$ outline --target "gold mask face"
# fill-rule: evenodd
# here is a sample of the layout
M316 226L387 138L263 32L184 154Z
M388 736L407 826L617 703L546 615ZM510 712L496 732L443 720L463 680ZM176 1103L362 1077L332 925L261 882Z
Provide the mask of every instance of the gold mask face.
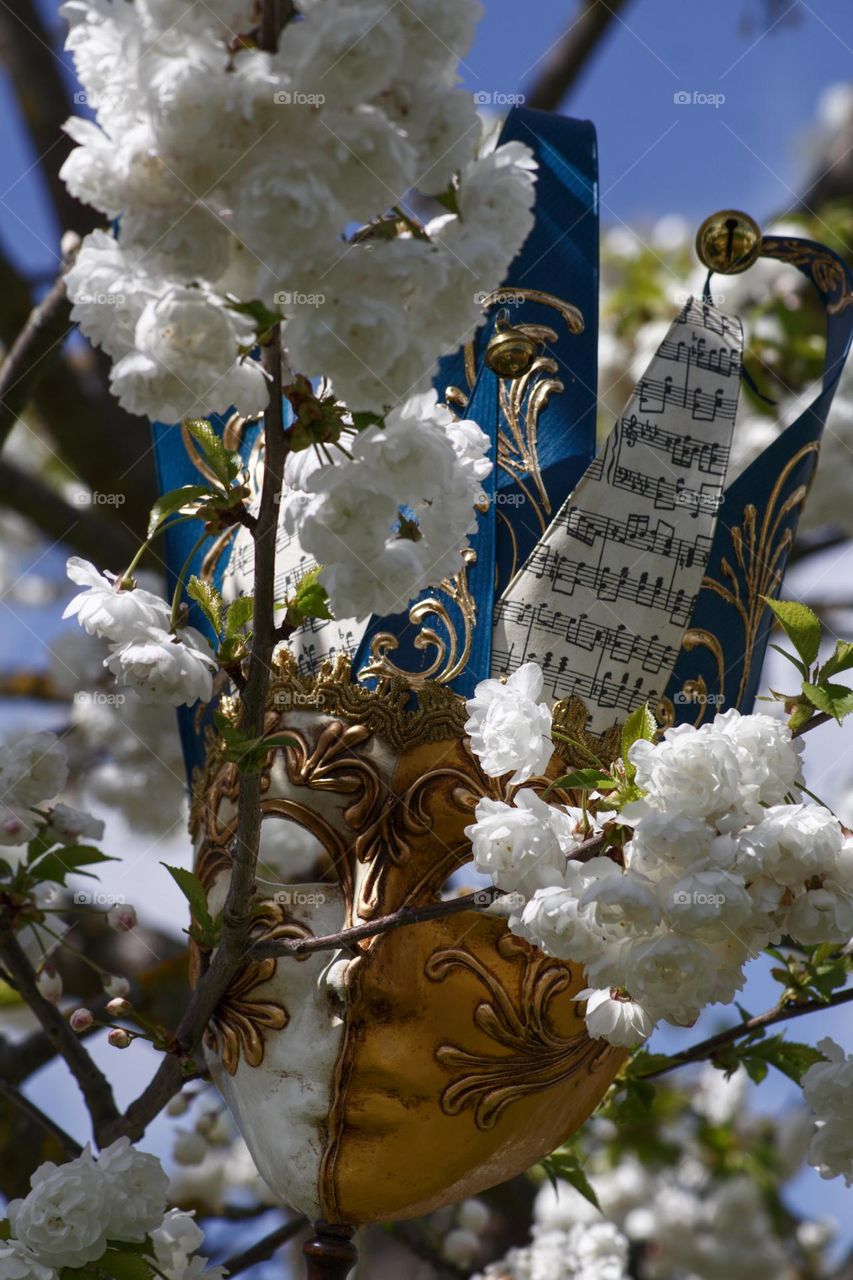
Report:
M311 1216L353 1224L415 1216L478 1192L522 1172L575 1131L599 1102L625 1057L625 1051L588 1038L575 996L584 984L581 968L546 956L509 932L502 915L468 911L375 935L355 948L250 962L238 973L211 1026L207 1049L210 1066L263 1176L282 1201ZM502 783L483 776L464 736L465 702L440 686L426 686L414 711L403 686L374 693L351 684L348 668L343 663L308 681L286 669L271 690L266 731L293 735L297 745L273 750L263 775L263 822L297 823L317 837L323 852L321 874L307 884L263 884L254 933L267 939L319 935L436 900L449 877L471 861L470 843L464 833L479 797L506 795ZM195 797L196 868L215 910L224 900L236 811L237 775L233 765L219 763L213 746ZM555 756L549 776L565 771Z

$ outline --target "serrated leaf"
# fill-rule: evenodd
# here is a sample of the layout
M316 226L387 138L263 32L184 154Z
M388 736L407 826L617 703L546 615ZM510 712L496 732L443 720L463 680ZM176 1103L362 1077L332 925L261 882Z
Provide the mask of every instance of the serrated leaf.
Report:
M821 666L819 676L821 685L826 683L830 677L853 667L853 642L838 640L834 652Z
M595 1191L582 1168L577 1157L573 1153L557 1151L542 1159L541 1163L552 1182L558 1178L571 1185L590 1203L596 1208L600 1210L600 1205Z
M227 448L221 438L206 419L188 419L183 424L200 446L210 467L226 491L240 471L241 463Z
M35 883L50 881L65 885L67 874L89 875L81 867L117 860L93 846L79 845L71 845L55 850L40 857L27 867L27 876Z
M187 485L170 491L158 498L151 508L147 534L149 539L173 515L178 513L189 504L212 496L212 491L209 486L193 485Z
M246 625L252 620L254 603L251 596L239 596L228 607L225 620L225 634L227 638L232 639L238 636Z
M217 636L219 635L222 629L222 598L217 588L210 583L203 581L195 575L191 576L187 585L187 593L190 598L198 603Z
M833 717L840 722L853 711L853 690L844 686L828 684L813 685L808 683L803 683L803 693L810 703L818 710Z
M206 892L201 882L195 874L187 869L172 866L161 862L162 866L168 871L188 902L193 916L205 931L212 926L213 922L208 908Z
M766 1075L767 1065L771 1065L798 1084L807 1070L816 1063L826 1060L824 1055L812 1045L785 1040L783 1036L777 1035L763 1040L752 1046L743 1059L745 1068L750 1072L751 1078L756 1079L750 1070L750 1062L758 1062L766 1064L761 1079Z
M331 614L329 610L327 592L318 579L322 567L318 567L303 575L287 605L289 622L297 625L311 618L331 619Z
M547 788L548 793L557 788L569 790L612 790L618 785L613 778L598 769L590 768L579 768L552 781Z
M636 772L635 767L630 763L628 754L631 746L637 741L642 740L653 741L657 731L657 724L648 706L644 703L633 711L623 725L621 739L621 751L628 781L633 783Z
M770 597L762 597L777 619L806 667L810 667L817 659L821 635L821 626L819 618L809 607L799 602L777 600Z

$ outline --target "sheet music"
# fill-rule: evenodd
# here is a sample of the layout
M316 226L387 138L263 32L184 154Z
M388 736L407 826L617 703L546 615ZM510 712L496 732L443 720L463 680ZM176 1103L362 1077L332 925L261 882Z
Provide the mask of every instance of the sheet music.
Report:
M739 321L691 298L674 322L603 447L495 607L492 673L510 672L526 661L535 660L545 669L546 688L555 700L577 694L590 708L589 730L600 735L644 701L656 702L665 689L675 663L708 559L729 460L731 437L737 411L743 340Z
M326 620L312 619L294 632L288 643L297 661L299 674L305 676L315 673L325 659L344 653L352 659L367 625L366 620L342 619ZM296 536L288 534L280 523L276 540L275 600L282 601L292 594L300 579L316 565L316 561L305 553ZM231 544L231 552L223 574L222 592L226 601L251 592L254 572L254 543L249 531L241 526ZM251 508L256 509L263 469L259 466L252 477L252 484L255 489Z

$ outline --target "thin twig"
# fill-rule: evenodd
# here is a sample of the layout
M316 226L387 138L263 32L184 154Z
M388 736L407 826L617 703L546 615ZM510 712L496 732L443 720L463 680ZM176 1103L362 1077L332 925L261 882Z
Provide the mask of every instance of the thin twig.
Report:
M82 1153L81 1145L22 1093L11 1085L0 1079L0 1096L4 1097L18 1109L24 1113L43 1130L58 1141L69 1159L74 1159Z
M276 1251L295 1237L303 1229L309 1225L306 1218L298 1217L284 1224L245 1250L227 1259L221 1264L229 1277L237 1275L255 1265L270 1258Z
M836 718L828 713L819 713L812 718L799 728L792 731L792 737L796 738Z
M391 914L328 935L271 942L257 942L249 950L248 955L252 960L268 957L299 957L319 951L349 947L362 940L385 934L402 927L407 927L438 918L445 918L465 911L485 909L506 892L496 887L489 887L454 899L432 903L419 907L404 907Z
M697 1044L673 1057L670 1062L637 1078L647 1079L656 1077L688 1064L712 1058L716 1053L743 1038L773 1025L853 1001L853 986L831 997L826 1001L812 1000L801 1003L789 1002L777 1005L761 1014L748 1019Z
M4 443L26 405L35 386L45 371L47 356L59 345L71 326L70 314L71 305L67 298L64 277L60 275L42 302L37 305L0 366L0 449Z
M56 1051L65 1061L78 1084L87 1106L96 1139L101 1146L106 1131L120 1116L110 1083L91 1057L56 1006L45 1000L38 989L33 968L8 924L0 922L0 960L11 983L35 1015Z

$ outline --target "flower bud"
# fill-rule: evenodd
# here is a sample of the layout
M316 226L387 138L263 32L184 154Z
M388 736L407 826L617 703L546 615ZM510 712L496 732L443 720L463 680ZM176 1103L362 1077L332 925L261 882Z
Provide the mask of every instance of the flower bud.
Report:
M462 1267L468 1266L480 1247L479 1237L472 1231L462 1228L457 1228L448 1233L443 1242L442 1249L442 1255L447 1261Z
M137 914L134 907L129 904L116 904L107 913L107 923L118 932L128 932L135 928L138 922Z
M190 1099L183 1093L177 1093L169 1102L166 1107L166 1114L173 1118L177 1118L185 1114L189 1108L190 1104Z
M477 1234L485 1231L490 1219L490 1210L483 1200L472 1198L463 1202L459 1208L458 1217L459 1226Z
M130 1002L122 997L117 997L112 999L107 1003L106 1008L107 1013L113 1017L127 1017L132 1013L133 1008Z
M120 1049L125 1049L129 1047L133 1038L129 1032L120 1028L114 1028L109 1031L107 1039L111 1046Z
M103 987L106 994L112 997L126 997L130 990L130 985L127 979L121 976L115 975L105 974L103 978Z
M87 1009L82 1007L73 1011L69 1019L70 1026L75 1032L80 1033L87 1031L93 1025L94 1021L92 1013Z
M56 966L47 961L42 967L37 976L37 987L43 998L51 1003L57 1003L63 992L63 983Z
M183 1166L194 1166L202 1163L209 1151L208 1143L201 1134L183 1130L179 1130L176 1136L173 1151L173 1157L176 1163Z

